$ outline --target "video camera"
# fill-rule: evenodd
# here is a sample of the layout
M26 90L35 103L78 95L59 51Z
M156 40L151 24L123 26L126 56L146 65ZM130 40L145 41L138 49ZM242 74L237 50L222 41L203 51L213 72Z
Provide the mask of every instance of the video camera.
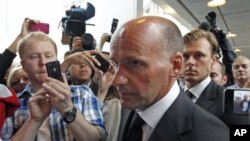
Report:
M224 30L218 29L218 28L216 24L216 12L212 11L213 12L207 13L209 14L205 17L208 22L209 22L210 26L210 32L212 32L215 36L219 44L220 44L220 41L226 37L226 34L222 31Z
M110 42L112 34L113 34L117 27L118 23L118 19L113 18L113 20L111 26L111 35L109 35L108 39L105 41Z
M62 21L62 26L63 30L66 34L66 35L74 37L75 36L80 36L84 33L85 33L86 28L86 24L85 22L91 18L95 16L95 9L93 5L89 3L87 3L87 8L85 9L75 6L76 5L71 6L71 9L66 11L66 17L63 17L61 21Z
M86 25L94 25L92 24L86 24L86 21L95 16L95 8L91 3L87 3L87 8L85 9L79 7L81 6L74 6L76 5L71 6L70 10L68 10L64 13L66 13L66 17L64 17L61 19L63 31L65 34L65 35L70 37L71 43L69 44L71 44L74 37L77 36L81 37L81 39L83 46L84 49L89 50L95 49L96 43L96 42L93 36L89 33L85 33L86 29Z

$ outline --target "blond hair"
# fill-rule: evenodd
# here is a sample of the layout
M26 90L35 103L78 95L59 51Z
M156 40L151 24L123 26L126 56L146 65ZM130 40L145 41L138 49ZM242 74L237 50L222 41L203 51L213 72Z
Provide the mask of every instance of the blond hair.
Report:
M11 84L12 80L15 75L17 71L22 70L24 69L20 66L16 66L18 67L13 67L10 71L7 81L7 85L8 87L12 87Z
M184 43L185 45L190 43L191 42L196 41L202 38L208 39L207 40L211 46L211 52L214 56L216 54L219 47L218 48L218 43L214 35L210 32L204 30L198 29L196 29L188 33L183 37Z
M40 41L49 41L53 46L55 50L56 55L57 53L57 47L55 42L46 34L42 32L32 32L30 33L21 39L21 40L18 45L18 51L21 61L23 58L23 56L25 52L25 48L28 41L32 39L34 39Z

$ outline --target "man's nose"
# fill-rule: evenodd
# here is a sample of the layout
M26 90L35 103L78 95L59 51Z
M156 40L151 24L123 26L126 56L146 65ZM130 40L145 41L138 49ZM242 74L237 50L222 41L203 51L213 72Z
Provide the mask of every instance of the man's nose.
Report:
M191 56L186 60L186 64L189 65L194 65L195 63L195 59Z
M113 85L116 86L123 85L128 83L128 79L127 78L120 70L121 69L118 69L115 77L113 81Z
M40 60L39 61L41 66L45 65L48 61L46 58L47 57L41 56L40 55Z

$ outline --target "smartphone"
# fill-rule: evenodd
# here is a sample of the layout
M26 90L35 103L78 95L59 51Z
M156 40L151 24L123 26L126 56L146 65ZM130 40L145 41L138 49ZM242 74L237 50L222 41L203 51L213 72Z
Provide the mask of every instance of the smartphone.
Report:
M100 55L98 54L94 57L100 62L101 66L97 66L96 64L96 67L105 73L106 73L108 69L110 64L109 63L106 59L105 59Z
M31 24L30 22L29 29L31 31L39 31L43 32L47 34L49 34L49 24L47 23L43 23L39 22L41 23L36 23L32 22Z
M46 67L48 76L52 78L56 79L63 82L63 81L61 73L60 62L58 61L54 61L46 63Z
M250 123L250 118L249 114L250 110L250 89L245 89L245 88L243 89L226 89L223 96L224 101L223 104L224 117L223 121L229 125L238 124L245 124L249 125Z

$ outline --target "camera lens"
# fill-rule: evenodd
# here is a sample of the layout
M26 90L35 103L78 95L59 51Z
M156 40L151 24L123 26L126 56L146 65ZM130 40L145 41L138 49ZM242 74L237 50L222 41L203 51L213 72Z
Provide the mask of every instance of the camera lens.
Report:
M81 40L83 48L83 49L88 50L94 50L96 47L96 41L92 35L88 33L84 33L83 35L82 33Z

